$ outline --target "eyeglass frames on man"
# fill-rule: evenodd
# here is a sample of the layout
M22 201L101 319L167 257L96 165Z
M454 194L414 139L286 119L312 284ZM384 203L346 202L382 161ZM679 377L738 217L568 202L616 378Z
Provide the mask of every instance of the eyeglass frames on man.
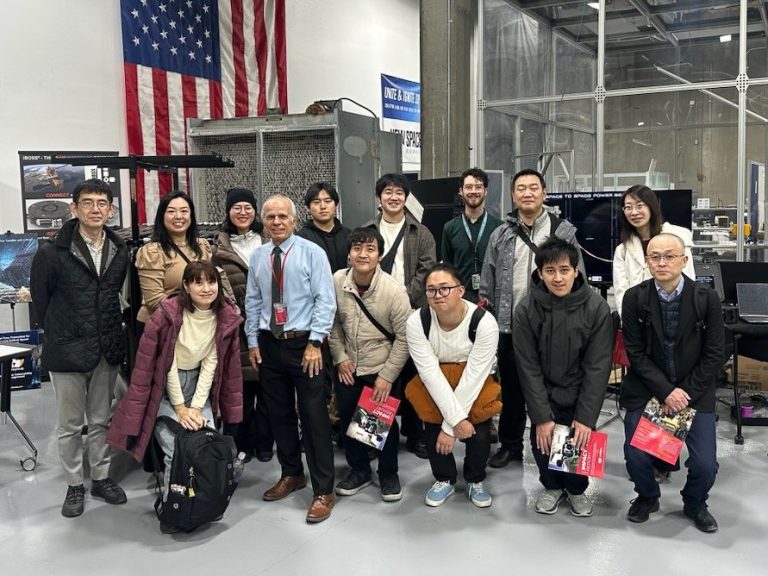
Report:
M665 261L666 262L672 263L678 259L685 256L685 254L665 254L663 255L653 254L647 256L647 260L655 264L658 264Z
M426 288L425 292L428 298L435 298L438 294L442 297L447 297L453 289L461 287L461 285L455 285L453 286L443 286L436 288Z

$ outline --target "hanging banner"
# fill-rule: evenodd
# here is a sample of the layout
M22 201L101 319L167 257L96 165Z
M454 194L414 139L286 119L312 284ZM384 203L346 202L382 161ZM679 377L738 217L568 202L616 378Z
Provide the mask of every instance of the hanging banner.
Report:
M83 180L94 178L101 179L108 183L113 193L113 213L107 223L108 227L121 226L120 194L119 171L98 167L98 157L119 156L118 152L38 152L20 151L22 206L25 232L33 232L39 236L48 237L52 236L72 217L70 211L71 195L76 185ZM94 165L82 166L74 166L67 163L66 159L75 157L94 157Z
M407 80L387 75L381 73L382 121L382 129L391 132L400 134L402 143L402 159L404 163L420 164L421 151L420 110L420 83Z

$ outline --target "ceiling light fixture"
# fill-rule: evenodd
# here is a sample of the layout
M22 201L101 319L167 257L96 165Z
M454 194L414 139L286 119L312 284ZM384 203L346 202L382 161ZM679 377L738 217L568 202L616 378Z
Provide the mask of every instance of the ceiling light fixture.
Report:
M641 127L645 125L645 122L643 121L639 121L638 123L637 121L637 126Z
M599 2L587 2L587 6L596 10L599 10Z
M730 34L720 35L719 39L721 43L726 43L731 41L732 39L732 35Z

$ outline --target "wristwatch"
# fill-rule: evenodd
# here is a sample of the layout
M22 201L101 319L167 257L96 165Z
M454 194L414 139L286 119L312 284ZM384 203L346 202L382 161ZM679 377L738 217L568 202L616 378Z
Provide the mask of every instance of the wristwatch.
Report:
M320 340L309 340L309 344L316 348L320 348L322 343Z

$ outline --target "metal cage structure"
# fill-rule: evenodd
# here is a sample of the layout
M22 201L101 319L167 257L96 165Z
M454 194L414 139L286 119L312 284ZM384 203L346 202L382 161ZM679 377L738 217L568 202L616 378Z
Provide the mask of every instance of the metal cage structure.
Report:
M189 154L216 153L234 162L235 167L225 170L197 169L192 172L192 195L198 209L198 220L202 222L221 222L225 216L225 190L234 187L245 187L253 190L261 207L266 198L277 193L286 195L296 203L300 222L309 216L303 202L305 191L312 182L323 181L335 186L340 196L339 216L349 228L363 224L376 214L377 205L374 192L375 182L384 173L401 171L402 159L400 135L380 131L378 118L337 110L319 115L301 114L267 117L203 120L193 119L188 122Z

